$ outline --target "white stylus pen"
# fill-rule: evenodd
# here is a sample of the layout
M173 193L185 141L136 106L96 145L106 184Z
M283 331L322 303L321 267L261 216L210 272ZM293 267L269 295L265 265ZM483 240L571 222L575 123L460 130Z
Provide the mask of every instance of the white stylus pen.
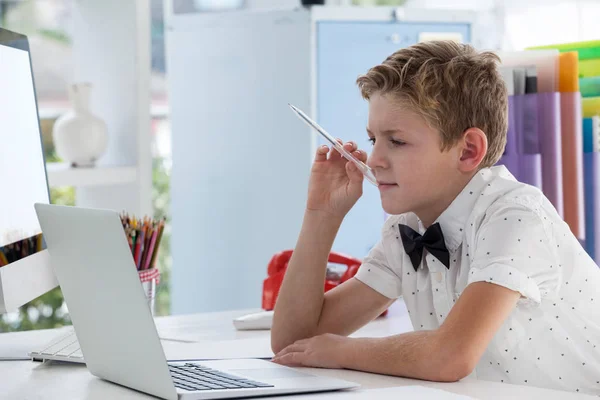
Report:
M325 139L329 141L336 150L349 161L353 162L363 174L369 182L378 187L377 181L370 167L369 167L350 153L344 149L343 145L341 144L330 135L320 126L316 122L311 119L302 111L296 107L288 103L290 107L296 114L302 120L321 134Z

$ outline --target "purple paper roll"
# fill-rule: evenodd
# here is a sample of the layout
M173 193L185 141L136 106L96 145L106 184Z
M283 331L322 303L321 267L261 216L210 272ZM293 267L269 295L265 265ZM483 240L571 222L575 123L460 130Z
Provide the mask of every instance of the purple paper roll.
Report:
M564 217L563 186L561 137L560 100L560 94L556 92L551 92L547 93L538 93L538 124L541 155L542 181L543 192L554 206L561 217Z
M538 93L533 94L527 94L523 96L522 104L523 110L523 116L520 141L519 146L519 154L540 154L541 152L539 134L539 120Z
M541 163L540 146L538 124L538 103L537 94L513 95L515 134L516 150L518 162L518 180L543 190Z
M496 165L504 165L508 170L515 178L516 180L521 181L520 176L520 171L519 158L517 154L513 155L505 155L500 158Z
M541 158L541 154L523 154L519 156L521 178L521 182L534 186L538 188L543 189L542 177Z

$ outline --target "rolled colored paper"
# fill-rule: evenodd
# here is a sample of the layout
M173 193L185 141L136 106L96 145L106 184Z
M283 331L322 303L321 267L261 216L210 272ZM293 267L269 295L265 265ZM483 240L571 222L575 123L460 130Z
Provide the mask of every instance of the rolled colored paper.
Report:
M561 93L561 121L562 143L563 180L564 219L570 227L575 236L580 239L585 239L584 197L583 190L583 143L581 105L581 97L579 92L572 93Z
M577 52L566 52L559 55L559 92L579 92L579 64Z
M562 146L564 199L565 209L565 220L570 226L574 234L580 239L585 239L585 223L584 214L585 210L583 188L583 162L582 158L583 146L579 84L579 64L577 52L564 52L559 55L559 90L561 94L561 124Z
M554 206L561 217L564 217L563 189L562 156L561 143L562 145L561 130L560 95L557 91L553 93L538 93L538 125L540 142L542 170L542 183L543 191L546 196Z
M592 122L592 127L593 147L593 151L596 152L600 152L600 116L593 116L592 118L591 116Z
M517 166L516 170L518 174L517 179L522 182L543 189L541 166L540 146L538 132L538 109L537 94L513 95L514 134L517 158ZM515 161L509 157L508 161L514 163ZM535 154L539 157L530 157Z
M580 90L582 97L593 97L600 96L600 76L595 76L597 77L579 78L579 82Z
M512 67L535 66L537 71L537 88L539 93L554 92L558 91L558 50L552 49L548 50L536 50L526 51L504 52L496 52L500 58L503 67Z
M582 122L583 130L583 145L584 153L593 152L600 152L600 116L593 116L595 117L583 118L583 124Z
M586 250L596 263L600 265L600 173L600 153L596 152L584 154L584 173L585 195L586 235L585 246Z
M595 116L600 115L600 96L598 97L588 97L582 99L582 105L583 117L591 117Z
M579 66L579 77L586 78L600 76L600 59L590 59L586 60L580 61Z
M583 134L583 149L584 153L590 153L594 151L593 122L592 118L583 118L582 122ZM584 167L584 174L586 172Z
M539 138L538 95L535 93L531 94L526 94L522 96L523 117L521 129L521 134L519 146L520 171L523 182L536 187L543 191L540 141Z
M587 41L575 42L560 44L552 44L548 45L540 46L529 47L528 49L556 49L562 52L571 52L575 51L578 52L579 60L584 60L600 58L600 40L595 40L591 41Z
M512 96L515 94L514 89L514 68L502 66L503 65L499 66L499 71L505 84L507 91L508 96Z
M523 101L522 106L524 111L521 129L522 134L518 145L520 154L540 154L541 151L540 147L539 130L539 119L538 115L539 111L538 102L538 94L527 94L523 96Z
M523 67L514 67L513 70L514 92L515 95L522 95L526 93L525 88L526 90L526 80L527 68Z
M523 182L520 171L520 166L519 155L515 154L504 154L499 160L496 165L501 165L505 166L510 173L514 176L514 178L520 182Z
M536 93L538 92L537 85L537 70L535 66L530 66L526 68L525 81L525 94Z
M530 185L538 188L543 191L542 174L541 161L542 159L541 154L522 154L517 158L519 159L521 178L521 182L526 183Z

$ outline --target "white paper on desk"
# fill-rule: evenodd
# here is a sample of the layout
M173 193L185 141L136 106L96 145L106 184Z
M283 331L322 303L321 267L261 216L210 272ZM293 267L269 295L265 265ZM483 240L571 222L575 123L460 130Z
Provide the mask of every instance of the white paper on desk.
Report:
M163 341L163 347L167 360L207 360L230 359L257 358L272 358L274 354L271 349L270 342L270 336L258 338L217 341L206 341L194 343L190 343Z
M319 394L303 395L295 395L293 400L312 400L323 399L329 400L337 397L341 399L358 400L366 399L389 400L408 399L431 400L474 400L474 398L449 392L443 390L419 386L404 386L402 387L396 387L365 390L361 389L346 391L335 392Z

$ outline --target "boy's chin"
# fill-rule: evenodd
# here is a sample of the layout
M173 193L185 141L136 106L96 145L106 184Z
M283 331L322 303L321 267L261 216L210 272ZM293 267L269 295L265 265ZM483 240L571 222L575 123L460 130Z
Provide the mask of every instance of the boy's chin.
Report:
M388 214L391 215L398 215L406 213L410 211L409 207L405 205L399 204L387 204L386 202L382 202L382 206L384 211Z

